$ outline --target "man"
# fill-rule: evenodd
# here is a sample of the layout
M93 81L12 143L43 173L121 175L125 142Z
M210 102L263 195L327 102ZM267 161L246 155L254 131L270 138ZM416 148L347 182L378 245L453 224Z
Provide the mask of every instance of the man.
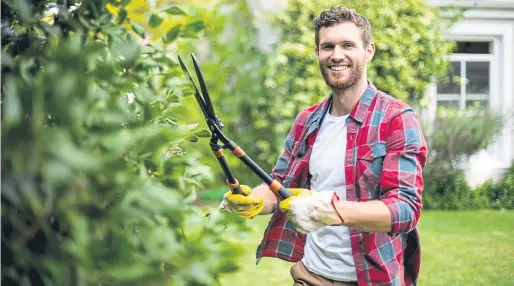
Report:
M369 21L354 10L339 6L322 13L314 20L315 34L315 51L323 78L332 91L323 102L303 110L297 117L285 142L285 148L271 174L293 193L293 197L280 202L265 184L252 189L243 185L246 196L226 193L221 207L250 219L258 215L273 214L257 253L257 260L264 256L276 257L297 263L290 269L295 285L416 285L420 263L420 244L416 226L420 216L423 183L422 174L427 152L425 141L416 112L407 105L378 90L367 80L366 69L374 55L375 47L371 40L371 27Z

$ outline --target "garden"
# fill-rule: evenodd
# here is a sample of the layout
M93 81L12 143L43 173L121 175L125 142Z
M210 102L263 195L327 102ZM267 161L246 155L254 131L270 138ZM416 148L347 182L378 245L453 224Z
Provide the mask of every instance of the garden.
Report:
M226 191L225 176L209 146L210 133L189 83L178 63L179 54L191 71L190 54L195 53L225 133L266 171L270 171L283 147L285 137L298 111L323 99L329 92L319 73L313 48L314 36L310 21L321 11L341 1L291 0L280 4L280 13L258 8L257 1L223 0L169 1L117 0L65 0L59 1L3 0L1 6L2 28L1 119L2 285L290 285L289 262L267 259L255 264L255 250L267 224L268 216L248 221L214 210ZM419 285L510 285L514 279L513 211L514 207L514 164L503 176L472 187L467 182L463 165L476 153L492 145L506 119L492 110L470 109L465 112L440 109L434 122L424 122L430 153L424 173L423 211L420 223L423 257ZM344 2L372 20L377 51L367 75L377 87L421 110L428 105L425 91L435 77L444 80L449 66L446 57L456 46L444 38L443 31L459 17L459 10L447 18L422 0L388 1L348 1ZM253 186L261 180L231 154L226 157L240 183Z

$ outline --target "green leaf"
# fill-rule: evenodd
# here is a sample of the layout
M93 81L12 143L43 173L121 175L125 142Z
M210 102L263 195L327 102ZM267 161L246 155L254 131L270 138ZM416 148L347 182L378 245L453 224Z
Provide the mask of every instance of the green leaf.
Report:
M185 80L176 59L176 51L170 50L160 41L142 41L152 30L164 27L163 18L196 13L186 5L163 12L148 12L142 21L135 19L127 6L130 0L85 2L80 8L68 13L59 6L62 23L47 24L38 20L48 9L43 3L60 1L9 0L1 3L13 12L1 17L23 42L5 42L1 56L5 73L2 79L2 160L7 162L2 174L7 179L3 181L2 224L10 226L12 234L3 239L15 258L7 270L30 268L34 275L50 285L76 285L78 271L81 285L215 285L220 260L236 261L234 254L225 255L223 249L234 243L221 232L230 221L206 221L203 217L203 206L197 206L195 193L214 181L213 171L203 163L205 154L213 155L208 148L194 148L190 142L204 141L199 136L208 136L197 124L188 125L202 119L197 106L184 98ZM177 41L186 24L200 18L195 18L177 27L176 23L161 31L168 42ZM197 237L185 237L186 215L196 218ZM60 242L47 244L44 250L30 242L42 235L50 242ZM11 273L11 278L20 283L31 280L28 273ZM146 7L134 12L139 15L158 5L158 1L150 1ZM104 6L108 2L119 11L115 18ZM191 25L188 32L192 35L202 27ZM230 237L242 237L230 231Z
M19 207L22 202L22 200L20 196L20 193L16 187L15 189L15 181L11 179L4 179L2 183L2 196L8 201L15 206Z
M172 7L167 9L166 8L165 12L171 15L187 15L183 10L175 6Z
M194 124L183 125L179 126L179 131L188 132L193 130L197 128L199 125L198 123L194 123Z
M116 55L121 57L120 62L122 64L129 64L134 62L139 57L140 53L140 45L139 45L133 40L129 40L125 42L121 42L114 44L111 50L112 54Z
M162 23L163 19L163 18L156 14L152 14L150 17L149 22L148 21L149 26L153 28L157 27Z
M22 0L15 0L14 2L13 0L14 7L13 7L23 22L28 23L34 23L35 21L34 12L32 11L32 7L29 6L29 2Z
M192 142L198 142L199 140L197 136L193 135L189 136L186 138L187 141Z
M22 109L21 102L19 96L19 88L15 77L10 75L6 77L3 83L4 86L3 91L5 98L3 104L3 122L5 125L9 125L17 123L20 119L22 115Z
M178 25L174 27L164 36L163 41L165 43L169 43L175 40L179 36L180 32L180 31L182 27L181 25Z
M122 8L119 11L119 23L121 23L125 20L127 16L127 12L126 9Z
M36 65L34 58L30 57L31 58L25 58L20 60L19 63L19 70L20 74L24 81L28 83L31 82L31 77L32 79L31 73L30 71L34 69Z
M186 25L183 31L183 36L186 37L197 37L197 35L196 34L201 31L205 28L205 23L201 20L197 20L199 21L195 21Z
M2 50L1 53L1 60L2 60L1 64L4 66L8 67L12 69L14 68L14 63L13 59L10 54L9 54Z
M180 102L180 98L175 94L171 94L166 97L166 101L172 103L176 103Z
M135 33L136 32L140 37L144 38L145 36L145 28L142 26L133 21L130 21L131 26Z
M206 130L201 130L196 132L193 134L199 137L203 137L205 138L207 137L211 137L211 135L210 131Z

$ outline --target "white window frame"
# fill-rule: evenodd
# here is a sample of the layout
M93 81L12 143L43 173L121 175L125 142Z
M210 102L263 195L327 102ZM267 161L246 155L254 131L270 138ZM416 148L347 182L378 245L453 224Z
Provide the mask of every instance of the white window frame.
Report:
M466 110L466 102L469 100L487 100L490 108L491 95L496 93L496 88L499 84L497 75L497 71L493 71L493 68L496 67L495 61L497 57L493 54L466 54L461 53L449 55L448 60L451 62L460 62L461 78L465 79L467 78L466 69L466 62L489 62L489 94L479 94L467 93L467 85L466 80L461 81L460 86L460 94L445 94L437 92L437 101L459 101L459 110ZM494 41L488 41L494 47L495 43ZM473 42L478 42L475 38ZM487 42L485 41L479 41L482 42Z
M514 98L513 85L514 63L513 52L514 48L513 44L514 40L514 26L512 22L504 21L487 21L478 17L475 19L464 19L454 25L447 33L447 39L454 41L492 41L491 61L490 72L490 81L496 79L497 83L490 83L489 100L489 104L490 108L507 116L502 132L499 137L487 151L495 161L495 167L500 172L510 167L514 155L513 126L512 111ZM437 87L434 82L427 90L429 101L428 110L429 122L435 119L437 107ZM458 54L450 55L450 61L453 56L458 56ZM428 132L432 132L431 127Z

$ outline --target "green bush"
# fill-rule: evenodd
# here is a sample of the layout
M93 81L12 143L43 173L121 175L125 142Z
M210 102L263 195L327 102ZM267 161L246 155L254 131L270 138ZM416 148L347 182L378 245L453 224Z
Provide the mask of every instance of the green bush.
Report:
M481 190L473 190L467 183L463 169L469 157L490 145L502 129L502 117L490 111L469 110L465 113L459 111L442 109L438 111L438 116L433 124L433 132L427 136L429 153L427 165L423 172L425 187L423 193L424 206L428 209L442 209L453 210L479 208L486 208L490 207L489 201L485 192Z
M423 193L423 203L425 209L452 210L474 209L489 208L489 203L486 196L482 192L474 190L467 184L464 172L461 170L457 170L452 173L450 172L443 176L439 176L437 179L437 183L430 182L431 178L429 176L425 176L425 180L426 184Z
M499 182L494 182L492 179L487 181L483 184L478 187L476 191L481 193L488 198L488 202L490 207L494 209L514 209L514 161L507 173L504 176Z
M70 6L76 1L38 1L2 0L2 178L2 285L166 285L215 285L221 274L235 270L234 258L238 255L241 246L229 236L239 235L243 225L224 216L206 219L201 209L193 205L196 190L211 177L208 167L199 164L195 144L198 125L185 125L176 115L183 112L183 102L190 93L183 86L183 76L176 62L176 43L197 36L204 26L202 21L175 6L165 11L148 11L144 24L135 22L125 8L129 1L82 0L78 6ZM157 29L162 19L182 17L183 26L168 33L157 42L148 41L147 28ZM56 16L48 15L49 5L56 5ZM119 15L115 17L107 9L108 5L117 9Z
M292 99L300 103L309 103L327 95L327 89L320 75L314 52L314 31L311 22L322 11L334 6L343 5L355 9L370 20L372 26L373 40L376 45L376 52L368 71L368 77L377 87L398 98L421 104L425 99L425 91L432 78L445 75L447 64L443 56L452 51L454 44L443 37L443 32L455 19L446 22L441 18L439 9L429 6L424 0L388 1L366 0L350 1L324 0L293 0L288 2L287 11L276 16L273 26L281 36L281 40L277 47L278 55L273 65L268 84L275 86L280 94L288 96L283 98L286 102ZM284 69L285 64L288 68Z

